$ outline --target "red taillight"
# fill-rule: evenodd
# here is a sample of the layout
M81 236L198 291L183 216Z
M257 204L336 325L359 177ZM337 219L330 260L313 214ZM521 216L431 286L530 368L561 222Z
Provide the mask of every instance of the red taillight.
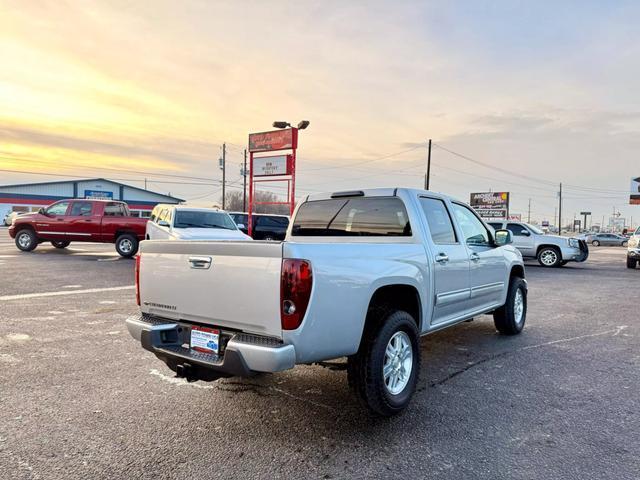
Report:
M280 297L281 323L283 330L293 330L299 327L305 315L308 305L312 288L312 272L311 265L307 260L289 259L283 259L282 264Z
M135 272L135 277L136 297L136 301L138 306L140 306L140 283L139 279L140 275L140 270L141 254L136 255Z

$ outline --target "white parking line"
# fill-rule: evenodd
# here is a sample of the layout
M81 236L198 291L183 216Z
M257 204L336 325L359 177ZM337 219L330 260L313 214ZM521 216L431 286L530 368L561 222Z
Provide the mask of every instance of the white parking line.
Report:
M23 294L0 296L0 301L9 300L15 300L32 298L67 295L77 294L94 293L110 291L129 290L135 289L134 285L129 286L109 287L99 288L76 290L60 291L36 293Z

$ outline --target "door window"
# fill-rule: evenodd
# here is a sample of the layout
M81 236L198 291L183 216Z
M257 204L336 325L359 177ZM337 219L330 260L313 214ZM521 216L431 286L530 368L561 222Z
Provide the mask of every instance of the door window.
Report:
M92 212L92 202L73 202L72 205L70 215L73 216L91 216Z
M501 229L502 229L502 223L490 222L489 221L489 225L496 230Z
M454 214L462 231L467 243L471 245L486 245L490 244L490 238L487 229L477 216L467 207L460 204L454 203L453 206Z
M126 216L125 210L123 205L119 203L107 203L105 206L104 212L104 216Z
M456 237L451 218L447 209L443 201L439 199L425 197L421 197L420 202L426 217L432 239L435 244L453 244L457 243Z
M69 202L59 202L49 207L46 211L49 215L65 215L69 204Z
M527 234L529 233L527 228L522 225L518 224L510 223L508 224L507 225L507 229L511 232L513 236L528 236Z

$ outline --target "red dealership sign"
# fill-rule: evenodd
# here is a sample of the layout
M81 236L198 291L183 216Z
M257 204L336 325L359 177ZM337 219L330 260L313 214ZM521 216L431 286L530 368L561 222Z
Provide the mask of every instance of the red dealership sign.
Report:
M260 152L293 149L297 149L297 129L293 129L285 129L266 132L255 133L249 134L249 152Z

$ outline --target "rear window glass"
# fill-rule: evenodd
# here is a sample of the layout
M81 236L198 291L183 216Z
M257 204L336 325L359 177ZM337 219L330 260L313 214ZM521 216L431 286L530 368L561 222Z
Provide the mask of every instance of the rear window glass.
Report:
M297 236L412 236L411 228L405 206L400 199L393 197L359 197L355 198L343 198L305 202L299 209L292 228L292 235Z

